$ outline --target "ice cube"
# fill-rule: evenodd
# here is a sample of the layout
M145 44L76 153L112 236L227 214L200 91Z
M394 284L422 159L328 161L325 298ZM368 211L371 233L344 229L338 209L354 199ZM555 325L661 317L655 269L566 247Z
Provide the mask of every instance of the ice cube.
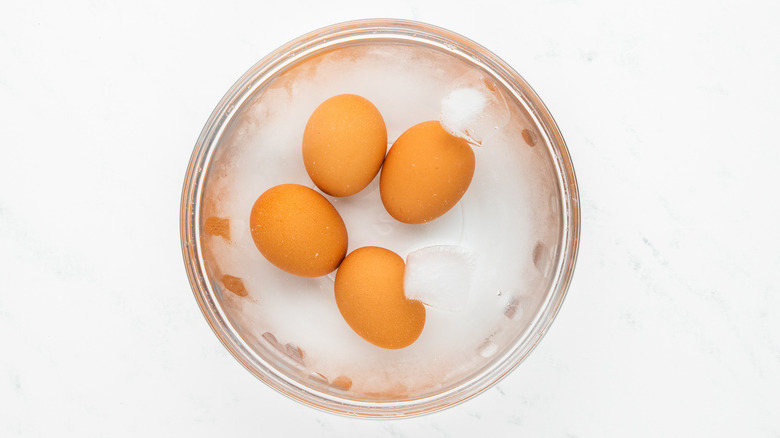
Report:
M506 102L497 85L490 79L484 76L472 73L461 76L452 83L448 93L441 102L440 122L447 131L454 135L465 139L473 144L480 145L494 133L503 127L509 121L510 115Z
M475 255L471 250L465 247L456 245L438 245L420 249L412 252L407 256L404 280L404 290L407 298L421 301L424 304L434 308L450 311L458 311L462 309L468 300L475 268Z

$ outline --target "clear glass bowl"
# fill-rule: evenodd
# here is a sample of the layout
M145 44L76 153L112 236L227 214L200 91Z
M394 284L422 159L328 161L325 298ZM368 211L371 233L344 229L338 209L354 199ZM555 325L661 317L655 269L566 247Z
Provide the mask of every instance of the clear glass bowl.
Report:
M521 363L541 340L562 304L573 273L579 240L579 199L573 168L563 139L553 119L535 92L512 68L488 50L453 32L419 22L373 19L337 24L309 33L275 50L245 73L219 102L199 137L186 173L181 206L181 235L184 260L191 286L204 316L220 340L244 367L272 388L297 401L329 412L358 417L392 418L427 414L458 404L491 387ZM472 185L456 209L430 224L416 228L395 225L378 216L376 192L375 184L351 199L330 199L344 216L350 233L350 252L359 244L372 241L371 232L403 257L413 248L437 243L470 245L486 262L468 307L489 313L460 334L445 336L436 325L468 326L468 318L432 309L418 347L388 351L347 338L351 335L341 327L320 331L308 326L314 321L338 325L332 294L332 275L318 279L290 279L259 261L248 236L248 214L253 199L274 182L307 182L303 164L280 158L300 155L300 142L285 140L302 134L304 119L284 113L285 105L308 99L315 101L336 92L365 91L385 115L390 143L417 117L435 116L432 103L408 101L404 111L392 110L411 93L446 93L449 81L465 81L475 77L504 99L509 121L496 137L475 148L478 166ZM387 62L386 88L362 84L359 71L376 62ZM413 92L398 92L393 81L417 64L433 83L409 83ZM310 89L295 82L307 75L317 78ZM298 290L287 303L281 288ZM234 266L226 263L226 255L238 254ZM232 200L234 190L250 193ZM289 327L267 328L289 320Z

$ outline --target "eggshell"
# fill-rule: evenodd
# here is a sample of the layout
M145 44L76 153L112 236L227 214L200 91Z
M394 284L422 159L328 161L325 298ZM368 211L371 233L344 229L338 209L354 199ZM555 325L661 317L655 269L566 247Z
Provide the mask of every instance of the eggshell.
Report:
M415 125L403 133L395 142L386 156L380 178L380 192L382 201L389 214L399 221L410 224L416 224L428 222L441 216L455 206L468 189L475 170L475 155L466 140L452 135L445 130L438 121L430 121Z
M338 307L344 319L357 334L374 345L388 349L400 349L412 344L420 335L424 327L426 316L425 308L421 302L407 299L404 294L403 283L405 265L403 259L392 251L383 248L370 246L360 248L350 253L341 264L335 278L335 296Z
M276 266L290 273L305 277L315 277L328 274L337 268L346 255L348 240L346 227L339 213L327 199L316 191L304 186L295 184L284 184L273 187L262 194L253 205L250 215L250 231L256 246L266 259Z
M302 152L305 167L310 177L317 187L329 195L341 197L353 195L367 186L379 172L387 149L387 133L385 123L378 109L368 99L352 94L342 94L330 98L317 107L307 122L303 135Z

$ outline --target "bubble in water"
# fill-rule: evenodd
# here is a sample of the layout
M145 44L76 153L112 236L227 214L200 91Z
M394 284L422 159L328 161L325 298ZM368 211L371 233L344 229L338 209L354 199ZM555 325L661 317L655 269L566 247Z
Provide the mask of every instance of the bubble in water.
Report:
M309 379L323 384L327 384L329 383L327 378L322 374L317 372L313 372L309 375Z
M331 382L331 386L345 391L350 389L352 385L352 380L348 376L340 375Z
M246 233L250 229L247 223L239 219L234 219L231 223L230 232L231 240L237 242L245 238Z
M282 352L285 352L285 348L281 345L273 334L269 332L265 332L262 336L270 345Z
M529 146L534 147L536 143L536 134L532 131L528 129L523 129L521 134L524 140Z
M495 343L488 339L477 349L477 350L481 357L487 358L492 357L498 351L498 347Z
M328 295L332 295L334 290L335 274L336 270L324 276L320 277L316 280L319 285L320 290L324 293Z
M285 344L285 352L287 355L289 357L299 364L304 365L304 360L305 354L303 350L299 347L291 343Z
M391 221L383 217L382 217L375 221L372 225L374 231L378 234L382 236L386 236L392 233L394 223Z
M458 137L464 138L472 144L480 145L494 133L506 125L510 117L509 109L503 96L496 85L492 80L477 73L467 73L454 81L449 87L449 91L441 103L440 122L447 131Z
M464 307L468 299L475 268L475 255L471 250L465 247L456 245L438 245L420 249L410 253L407 257L404 281L404 289L407 298L417 300L431 307L449 311L458 311Z
M549 251L544 242L538 241L536 245L533 250L532 256L533 264L542 275L546 276L548 275L549 261Z
M519 298L515 297L510 302L506 307L504 313L505 316L510 319L515 319L522 315L523 311Z

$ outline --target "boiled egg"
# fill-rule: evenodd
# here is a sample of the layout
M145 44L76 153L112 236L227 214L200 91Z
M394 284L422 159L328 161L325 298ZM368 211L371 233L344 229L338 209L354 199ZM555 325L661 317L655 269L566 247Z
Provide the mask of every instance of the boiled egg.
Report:
M314 277L326 275L337 268L346 255L348 240L347 230L339 213L325 197L311 188L296 184L283 184L271 188L258 197L250 212L250 232L256 247L269 262L286 272L305 277Z
M335 297L338 308L344 319L356 334L374 345L388 349L399 349L411 345L420 335L424 327L426 316L425 307L420 301L406 299L403 287L405 264L402 258L394 252L381 247L367 246L352 251L344 260L338 270L335 279Z
M415 125L404 132L393 144L386 156L380 178L380 192L382 203L389 214L400 222L411 224L418 224L431 221L441 216L454 207L465 193L470 185L475 169L475 154L465 139L454 136L445 130L438 121L429 121Z
M314 184L325 193L332 196L343 197L356 194L368 185L377 175L384 159L387 148L387 133L385 123L378 109L368 100L360 96L352 94L342 94L327 99L314 110L305 127L302 144L302 152L305 168Z

